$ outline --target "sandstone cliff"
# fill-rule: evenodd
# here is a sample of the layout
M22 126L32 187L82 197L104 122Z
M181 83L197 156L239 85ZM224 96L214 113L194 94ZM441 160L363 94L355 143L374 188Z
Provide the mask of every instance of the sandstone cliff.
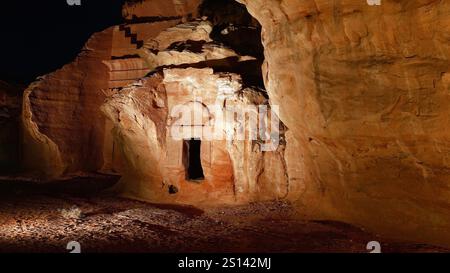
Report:
M241 13L233 13L217 4L207 5L203 12L208 18L206 37L199 34L192 19L196 18L199 1L134 1L123 9L127 24L95 35L90 41L87 51L72 64L38 82L28 89L24 99L25 149L29 168L53 177L80 170L114 169L115 157L111 151L119 147L124 153L123 184L128 196L160 200L170 198L175 202L196 202L208 200L238 201L236 190L240 185L251 201L261 198L288 198L296 204L300 214L315 218L343 220L385 235L449 246L450 213L449 206L450 159L449 114L450 2L434 0L382 0L381 6L369 6L365 0L239 0L255 18L250 19ZM233 183L221 184L220 190L208 189L204 183L195 194L184 194L199 188L195 185L182 186L182 156L176 166L167 166L164 156L182 150L166 143L166 131L170 94L190 94L189 84L179 84L184 81L204 87L225 77L228 82L267 88L267 94L262 95L258 87L250 90L266 98L271 106L280 106L279 117L287 128L283 148L270 155L253 155L249 147L218 145L218 169L205 169L205 175L210 174L220 182L230 181L228 175L233 174ZM251 48L262 49L250 42L241 44L261 28L264 54L254 52ZM237 103L242 101L243 86L234 91ZM106 95L111 95L102 108L108 119L103 118L100 108ZM235 26L244 22L248 35ZM149 73L154 74L134 84L132 83ZM264 56L262 73L258 68ZM170 176L173 182L160 181ZM113 135L107 134L113 128Z
M196 12L197 1L181 1L183 2L155 1L142 1L124 5L124 16L126 21L123 25L111 27L91 37L76 60L57 71L41 78L26 90L23 101L23 166L27 174L47 179L53 179L73 174L100 171L120 171L120 159L114 151L114 144L110 132L111 126L104 118L100 111L100 107L110 90L122 87L145 75L150 71L136 55L140 39L146 39L156 36L161 31L177 24ZM162 7L154 10L154 5Z
M290 130L288 140L287 162L291 184L298 183L300 191L291 197L303 208L308 208L312 215L343 220L365 226L376 232L446 245L450 245L450 237L446 234L450 227L449 200L449 99L449 17L450 3L446 1L420 0L383 0L381 6L369 6L366 1L308 1L242 0L250 12L262 25L266 61L264 65L265 81L272 103L282 105L280 117Z
M123 88L116 90L101 108L113 125L114 137L123 156L125 165L118 189L127 196L150 201L186 203L201 205L223 204L282 198L288 195L288 184L284 158L284 141L275 151L263 152L257 140L245 139L240 140L209 138L204 133L209 129L220 134L233 134L243 128L247 134L251 133L248 125L251 113L234 122L234 117L230 120L219 120L219 116L224 116L233 108L244 108L248 106L268 105L265 91L249 85L242 78L254 71L246 71L247 62L258 62L255 57L240 55L232 49L212 40L213 23L204 19L198 19L191 22L178 25L161 32L157 37L148 39L139 53L152 70L152 75ZM190 166L188 151L191 137L201 140L200 153L203 177L200 181L186 175ZM174 110L179 106L186 106L189 111L201 113L203 121L182 120ZM176 138L174 128L183 131L181 139ZM211 113L214 107L220 108L217 113ZM184 129L192 129L193 133Z

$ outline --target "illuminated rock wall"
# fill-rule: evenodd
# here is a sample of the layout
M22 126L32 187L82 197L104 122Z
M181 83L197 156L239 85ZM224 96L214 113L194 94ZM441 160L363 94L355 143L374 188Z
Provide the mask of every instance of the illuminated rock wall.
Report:
M289 129L286 161L291 185L298 183L299 195L292 195L304 212L308 211L316 217L337 219L365 226L373 231L399 237L450 246L450 212L448 208L450 197L450 160L449 78L450 36L450 3L446 1L420 0L382 0L380 6L369 6L366 1L345 0L337 1L310 1L242 0L250 12L262 25L266 61L264 67L265 82L272 104L282 105L279 116Z
M26 173L40 178L53 179L75 174L94 172L99 170L107 172L121 172L121 155L115 152L115 144L110 133L112 126L103 116L100 111L100 106L113 89L122 87L144 76L150 71L144 62L136 55L140 39L148 39L157 35L163 30L177 24L196 12L196 1L177 1L169 5L169 1L152 1L151 8L145 3L131 3L124 6L124 14L126 21L125 25L112 27L93 35L89 40L75 61L54 72L39 79L26 90L24 95L22 116L23 130L23 166ZM158 10L157 14L141 15L140 11L154 10L153 5L164 7Z
M112 168L116 159L104 157L118 146L125 159L120 170L123 174L121 186L127 195L143 199L195 203L243 201L287 197L296 204L300 213L311 217L346 221L385 235L449 246L450 239L446 231L450 228L449 191L450 171L449 104L450 2L434 0L382 0L379 6L371 6L364 0L315 1L311 0L239 0L261 25L265 60L262 73L257 69L259 60L198 35L190 20L197 17L197 7L200 1L143 1L127 5L124 9L126 26L112 28L92 37L87 50L72 64L32 85L25 94L23 112L26 162L29 169L54 177L70 172L96 170L108 165ZM221 182L193 184L185 179L182 142L169 143L168 127L171 100L189 98L185 82L199 83L200 93L226 74L230 83L243 82L251 71L263 76L267 94L263 95L273 107L280 106L279 117L288 129L281 149L271 154L254 151L249 143L211 143L209 148L202 142L202 157L206 182L216 180ZM218 88L203 94L204 99L217 96ZM99 109L105 97L110 97L102 108L108 119L104 121ZM140 82L132 83L149 71L154 73ZM222 33L233 33L234 26L229 25ZM222 22L225 17L218 17L210 23ZM243 103L241 95L236 95L236 102ZM244 86L233 93L243 94ZM209 150L217 151L216 155L207 155ZM113 127L113 136L106 133ZM251 92L261 93L256 87ZM253 70L244 64L252 64Z

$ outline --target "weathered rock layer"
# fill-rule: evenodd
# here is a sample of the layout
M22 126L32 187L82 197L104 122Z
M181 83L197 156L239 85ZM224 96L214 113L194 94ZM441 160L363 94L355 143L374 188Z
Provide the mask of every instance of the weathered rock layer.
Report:
M121 160L115 152L114 142L110 133L111 126L101 113L100 107L111 90L122 87L146 75L150 70L136 54L141 41L156 36L163 30L177 24L196 13L197 1L171 2L167 1L145 1L124 5L125 24L109 28L92 36L89 40L76 60L57 71L43 77L25 90L22 116L24 128L23 137L23 163L24 171L31 175L52 179L77 173L101 171L109 172L121 170ZM140 14L144 11L147 15Z
M364 1L251 1L241 0L262 25L266 60L264 67L265 81L272 103L282 105L280 117L290 130L287 153L293 155L286 158L290 178L303 185L303 193L295 198L301 204L327 218L337 218L366 226L378 232L441 244L450 244L450 239L446 231L450 228L449 199L449 101L449 16L450 4L444 1L422 0L410 1L386 0L379 6L370 6Z
M127 4L124 9L126 24L111 28L93 36L81 56L73 63L35 83L25 92L23 110L25 163L29 170L53 177L79 171L117 171L123 173L122 186L128 196L151 200L197 203L213 201L229 202L281 198L293 200L301 212L315 218L336 219L354 223L384 234L450 246L449 182L450 178L450 123L449 114L450 2L434 0L383 0L381 6L369 6L365 0L316 1L308 0L240 0L254 17L250 19L243 12L234 13L236 5L218 10L225 1L206 1L202 7L207 18L198 19L200 1L140 1ZM285 126L281 126L283 141L279 149L269 154L258 150L252 142L234 143L230 141L210 143L218 154L207 154L209 150L202 141L202 162L205 181L197 185L186 180L182 142L171 143L168 126L173 118L170 113L173 105L193 102L200 95L208 105L208 100L253 105L263 101L273 108L280 106L279 118ZM265 59L262 72L257 68L262 60L261 48L253 43L243 43L245 37L254 37L261 27ZM225 84L231 92L223 95L217 83ZM150 76L135 82L151 72ZM265 85L267 92L260 90Z

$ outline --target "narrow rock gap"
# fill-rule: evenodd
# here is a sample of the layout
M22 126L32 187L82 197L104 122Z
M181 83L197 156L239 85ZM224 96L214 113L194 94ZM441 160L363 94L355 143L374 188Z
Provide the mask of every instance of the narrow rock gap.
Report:
M231 49L242 56L250 56L256 58L252 62L252 66L248 67L246 62L236 63L232 65L232 71L241 75L245 85L257 87L265 90L261 67L264 61L264 49L261 39L261 34L262 28L258 21L251 16L244 5L240 4L233 0L204 0L199 9L200 15L206 17L213 24L213 28L210 37L213 41ZM226 72L217 67L213 67L219 72Z
M213 30L211 34L211 38L231 48L241 55L249 55L260 59L264 59L264 49L261 40L261 26L258 21L251 16L244 5L240 4L233 0L205 0L200 7L200 14L208 18L213 24Z

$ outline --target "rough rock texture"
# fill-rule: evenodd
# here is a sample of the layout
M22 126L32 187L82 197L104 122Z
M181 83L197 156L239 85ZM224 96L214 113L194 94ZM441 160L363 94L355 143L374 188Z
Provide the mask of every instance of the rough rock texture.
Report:
M205 62L213 62L228 59L232 59L238 62L255 60L255 58L248 56L239 56L233 49L216 44L210 37L213 27L209 21L201 20L191 22L175 26L160 33L156 38L148 40L140 52L141 57L145 60L148 66L152 70L166 66L179 66L185 64L193 64Z
M109 169L115 169L117 148L125 152L124 167L116 166L124 173L122 186L129 196L177 202L238 201L249 199L286 197L294 201L300 212L314 218L335 219L359 225L386 235L450 246L449 180L450 176L449 105L450 2L434 0L383 0L381 6L369 6L365 0L239 0L261 25L265 60L262 74L257 68L260 54L251 54L252 43L239 47L244 32L235 30L244 29L253 35L260 26L239 11L233 19L234 8L217 10L223 1L210 1L204 11L213 27L209 36L197 31L194 22L171 28L196 16L199 0L187 1L140 1L127 4L123 12L127 23L94 36L89 43L99 43L95 50L89 50L74 63L36 83L25 93L23 109L25 150L25 161L30 169L55 177L67 172L97 170L107 165ZM219 182L195 184L185 181L182 156L168 162L165 156L178 156L182 147L167 142L167 128L172 101L193 97L198 92L205 100L216 97L220 88L210 88L214 81L233 86L230 101L244 103L242 93L251 85L263 86L252 72L263 76L267 94L256 88L247 89L269 100L271 107L280 106L279 117L288 129L281 149L269 155L250 149L250 145L217 145L218 155L204 158L218 158L217 168L205 168L206 183L210 176ZM98 110L106 94L111 95L103 109L110 121L104 121ZM122 88L150 71L154 74L129 87ZM238 58L250 54L258 60L249 63ZM83 75L94 68L91 64L95 65L95 76ZM208 58L213 43L214 61ZM246 27L235 26L246 21ZM106 133L113 127L113 136ZM79 137L73 137L75 131L80 133Z
M244 205L203 210L188 206L152 204L129 200L99 193L102 188L111 184L110 179L100 178L89 178L63 181L38 186L33 184L16 181L0 181L0 225L0 252L67 253L66 245L73 240L80 242L82 253L131 253L142 252L173 253L194 252L198 253L239 252L259 253L320 252L342 252L367 253L366 245L368 241L377 240L381 243L383 252L448 252L448 249L387 239L343 223L328 221L307 221L296 219L292 205L286 202L264 202Z
M303 209L309 208L313 215L356 223L387 234L450 246L449 183L450 179L449 142L449 37L449 2L429 0L383 0L381 6L370 6L364 1L314 1L242 0L250 12L262 25L266 62L264 66L265 82L272 104L282 105L280 117L289 129L286 161L288 166L292 197Z
M168 18L182 18L185 20L192 17L196 17L201 0L164 0L148 1L128 1L125 5L123 9L123 15L126 20L133 20L137 18L153 18L157 19Z
M101 115L99 108L105 97L102 91L107 83L108 78L106 66L101 65L101 61L110 57L112 30L108 29L91 37L80 56L72 63L32 84L25 92L24 97L23 115L24 131L24 161L26 169L32 171L37 171L46 176L55 178L67 173L82 171L95 171L101 168L103 163L102 157L105 121Z
M248 62L260 62L254 57L240 55L231 48L215 41L211 38L215 26L205 17L164 30L157 36L146 40L138 53L152 71L151 76L142 79L124 88L115 90L105 103L102 108L113 126L114 141L124 157L123 177L118 188L125 196L146 200L164 202L179 202L199 205L220 204L287 197L288 189L286 167L283 157L285 146L283 141L275 151L263 152L257 140L228 140L224 134L235 134L242 127L248 135L251 130L248 126L250 113L241 120L219 120L219 116L232 115L231 107L242 108L249 106L268 105L265 91L253 87L247 88L243 79L249 75L254 76L254 69L248 69ZM191 165L189 157L190 142L185 141L194 138L201 140L200 154L203 182L189 177L189 169ZM192 113L198 112L203 120L197 122L185 117L179 117L175 109L179 106L187 106ZM220 132L224 135L221 139L205 137L205 130ZM181 133L181 137L175 136L174 125ZM212 113L212 108L219 106L219 113Z
M248 56L240 56L236 54L233 50L226 48L217 47L217 45L205 44L200 46L200 53L188 52L184 51L172 50L162 51L155 55L149 55L146 59L149 66L155 68L165 66L174 66L186 64L192 64L210 61L222 60L228 58L232 58L239 62L244 61L253 60L253 58Z
M181 105L188 105L192 111L201 111L217 105L232 105L236 106L257 105L267 102L260 92L249 88L243 90L239 75L226 73L215 74L211 68L188 68L184 69L167 69L121 90L107 100L102 109L114 125L115 139L124 156L126 164L119 188L124 195L142 200L189 203L200 205L221 204L257 200L264 200L287 196L287 180L283 157L284 146L280 145L279 150L268 152L261 152L258 144L252 140L234 141L210 139L205 136L205 123L200 128L190 122L184 123L173 111L174 107ZM183 139L188 139L193 137L201 139L201 158L205 180L200 182L192 181L186 177L186 157ZM243 123L229 123L225 122L207 126L211 130L225 131L230 129L234 134ZM174 134L179 132L183 136L179 140ZM212 117L208 115L205 119L208 123ZM224 115L227 110L223 109L219 112ZM175 186L177 192L171 192ZM193 130L185 131L187 127Z
M149 50L153 50L162 51L170 47L174 44L178 42L187 41L202 42L213 42L210 36L213 28L212 24L208 21L204 20L194 20L196 21L189 22L175 26L176 27L169 28L163 31L156 37L145 41L144 48Z
M126 24L109 28L92 36L89 40L76 60L57 71L43 77L29 87L24 94L22 115L23 129L23 165L27 174L49 179L53 179L80 172L94 172L100 170L107 172L119 172L122 164L119 154L115 151L115 144L110 134L111 124L105 120L100 111L100 107L106 97L113 89L122 87L146 75L150 70L142 60L136 55L140 39L150 39L163 30L177 24L196 13L197 1L174 1L170 4L165 0L151 1L152 5L146 6L150 2L128 3L123 7ZM143 15L139 12L150 10L155 13ZM153 7L160 6L159 10Z

